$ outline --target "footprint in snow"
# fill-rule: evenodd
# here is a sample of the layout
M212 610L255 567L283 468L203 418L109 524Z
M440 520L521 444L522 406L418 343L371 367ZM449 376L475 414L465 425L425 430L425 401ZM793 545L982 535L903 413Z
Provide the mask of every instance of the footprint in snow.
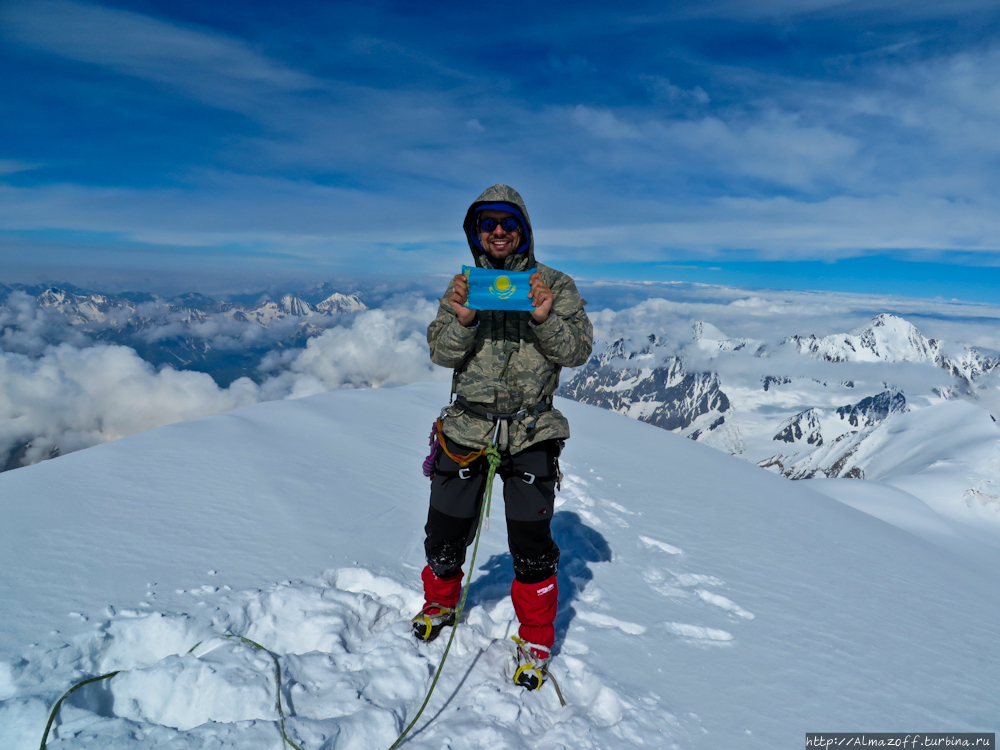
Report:
M683 555L683 550L672 545L650 537L640 535L639 538L642 543L648 547L655 548L672 555Z
M667 631L684 639L709 644L726 645L733 640L733 635L727 631L691 624L672 622L662 624Z
M627 634L634 635L640 635L646 632L647 628L641 625L620 620L610 616L598 613L586 612L578 612L577 618L601 628L609 629L616 628Z
M281 672L283 700L289 734L305 748L389 747L421 703L445 644L416 644L407 621L422 600L417 590L359 568L336 570L310 583L278 584L266 590L220 594L213 613L192 614L127 611L113 614L95 633L53 651L40 650L28 656L0 700L0 741L13 722L34 736L56 682L67 685L82 675L121 670L113 679L81 688L66 702L49 738L50 746L71 741L83 725L94 746L124 750L189 746L270 750L278 737L272 656L220 634L243 633L277 656ZM638 738L668 736L678 720L655 702L646 701L601 671L602 659L587 660L589 649L583 642L568 640L556 665L568 707L560 710L553 690L528 696L502 673L511 656L499 640L513 614L506 602L491 609L473 606L458 636L436 694L435 707L414 746L441 747L571 747L587 750L642 744ZM603 538L563 514L559 529L581 560L611 558ZM648 628L597 613L580 613L580 622L635 635Z
M694 591L705 602L721 608L733 614L746 619L755 619L755 615L723 596L701 589Z

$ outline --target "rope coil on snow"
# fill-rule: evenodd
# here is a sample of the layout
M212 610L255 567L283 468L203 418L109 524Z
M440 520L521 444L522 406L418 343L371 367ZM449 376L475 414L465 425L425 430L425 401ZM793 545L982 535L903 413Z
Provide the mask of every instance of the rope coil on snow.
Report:
M244 644L266 653L273 659L275 665L276 707L279 718L279 726L284 742L295 750L303 750L287 734L285 724L285 717L281 700L281 685L280 666L276 655L261 645L243 636L232 634L222 634L226 639L237 639ZM50 730L60 707L67 697L78 689L88 684L111 678L120 673L120 670L78 682L67 690L54 705L50 712L39 750L46 750L47 741ZM199 641L186 653L191 654L203 642Z

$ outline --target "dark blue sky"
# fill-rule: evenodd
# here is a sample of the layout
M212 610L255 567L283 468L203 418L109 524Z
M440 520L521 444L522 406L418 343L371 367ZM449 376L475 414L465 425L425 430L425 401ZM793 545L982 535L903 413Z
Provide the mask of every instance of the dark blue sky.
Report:
M508 3L497 9L469 3L177 2L80 3L63 0L5 0L0 15L0 282L45 278L138 284L245 285L282 278L321 279L385 273L422 277L455 269L465 260L460 225L467 204L487 185L505 181L520 190L533 214L540 260L591 278L677 279L763 286L878 290L881 276L889 293L991 300L994 268L1000 265L1000 7L994 2L872 2Z

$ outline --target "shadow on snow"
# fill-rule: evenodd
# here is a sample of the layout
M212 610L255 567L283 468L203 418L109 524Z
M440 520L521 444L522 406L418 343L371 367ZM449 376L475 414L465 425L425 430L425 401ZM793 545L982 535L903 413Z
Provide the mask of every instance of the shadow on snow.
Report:
M568 511L559 511L554 514L551 522L552 534L561 551L558 575L559 599L559 611L555 622L556 638L553 654L558 653L571 623L576 614L573 604L594 576L589 564L612 561L611 549L606 540L598 531L584 524L578 514ZM509 552L495 555L477 568L484 572L470 585L467 606L489 606L508 596L514 578L512 558Z

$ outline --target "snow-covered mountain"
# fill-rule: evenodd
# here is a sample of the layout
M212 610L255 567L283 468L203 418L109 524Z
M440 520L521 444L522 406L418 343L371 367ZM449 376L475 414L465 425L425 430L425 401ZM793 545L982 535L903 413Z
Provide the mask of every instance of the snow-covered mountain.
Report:
M76 344L88 341L118 344L133 348L145 360L156 367L169 366L208 373L223 387L241 377L261 380L257 367L270 352L304 346L309 339L338 324L340 316L369 309L358 296L331 292L314 305L290 293L275 301L265 295L252 304L215 300L197 293L188 293L169 299L145 293L115 295L86 291L73 286L40 288L21 285L6 287L0 285L0 314L6 309L24 315L18 308L30 297L40 316L57 337L66 338L66 326L80 337Z
M763 342L747 338L733 339L706 321L694 323L691 341L680 344L652 336L622 337L596 348L596 353L559 391L566 397L626 414L726 451L793 479L821 477L864 477L872 446L885 446L897 432L894 426L902 415L915 412L910 421L921 424L923 410L957 396L976 404L979 393L993 388L987 377L1000 366L1000 361L969 348L947 347L943 341L927 338L907 320L884 313L848 334L788 336L771 350ZM979 480L1000 481L1000 470L983 466L976 475ZM988 419L989 415L979 407L979 414Z
M790 336L785 343L794 346L801 352L832 362L898 362L938 362L941 358L941 341L924 337L917 328L907 321L891 314L880 314L869 323L847 334L837 334L820 337L813 334L807 337Z
M275 322L289 317L306 319L319 315L336 315L368 309L358 296L333 293L314 306L296 296L289 294L283 296L276 302L263 295L253 306L234 302L216 301L199 294L190 293L167 300L151 294L113 295L51 287L34 296L38 306L60 312L71 325L90 326L90 330L99 330L103 327L121 327L131 322L138 327L145 327L168 317L172 320L203 322L215 314L267 327ZM14 289L9 288L3 298L7 298Z
M279 658L289 734L306 750L389 747L421 703L445 643L417 644L409 634L409 618L417 609L427 485L419 471L428 425L448 398L446 382L387 389L336 391L296 401L273 402L154 430L0 476L0 568L8 574L0 591L0 748L36 749L52 702L74 681L115 669L118 676L75 692L62 708L48 747L112 750L205 747L269 750L280 746L274 695L274 664L268 656L220 637L231 632L257 640ZM939 512L907 492L903 473L890 484L851 480L850 507L811 490L839 491L838 479L794 483L678 436L600 409L560 400L574 430L561 461L566 476L552 523L562 551L557 647L552 669L569 704L562 709L551 686L532 695L508 683L506 639L516 626L509 598L510 562L501 522L483 536L467 611L434 698L407 747L422 748L764 748L801 746L804 733L836 727L870 731L997 731L1000 675L994 667L1000 528L980 504ZM910 474L914 486L962 475L966 469L911 452ZM975 408L958 401L941 404L946 409ZM955 425L972 412L941 417ZM965 449L948 438L957 458Z
M723 414L730 409L729 400L721 390L718 377L713 373L690 373L685 371L683 361L677 357L668 357L660 362L655 353L656 341L654 337L648 346L637 353L624 353L624 340L613 342L606 351L595 357L569 382L560 390L560 394L575 400L600 406L666 429L691 434L701 429L712 429L724 420Z
M966 386L1000 366L1000 360L984 356L974 349L966 349L955 358L945 355L943 342L932 338L927 338L911 323L897 316L884 313L877 316L867 324L847 334L837 334L821 337L811 335L807 337L790 336L783 343L795 347L801 352L829 362L894 362L917 363L930 362L950 372Z

